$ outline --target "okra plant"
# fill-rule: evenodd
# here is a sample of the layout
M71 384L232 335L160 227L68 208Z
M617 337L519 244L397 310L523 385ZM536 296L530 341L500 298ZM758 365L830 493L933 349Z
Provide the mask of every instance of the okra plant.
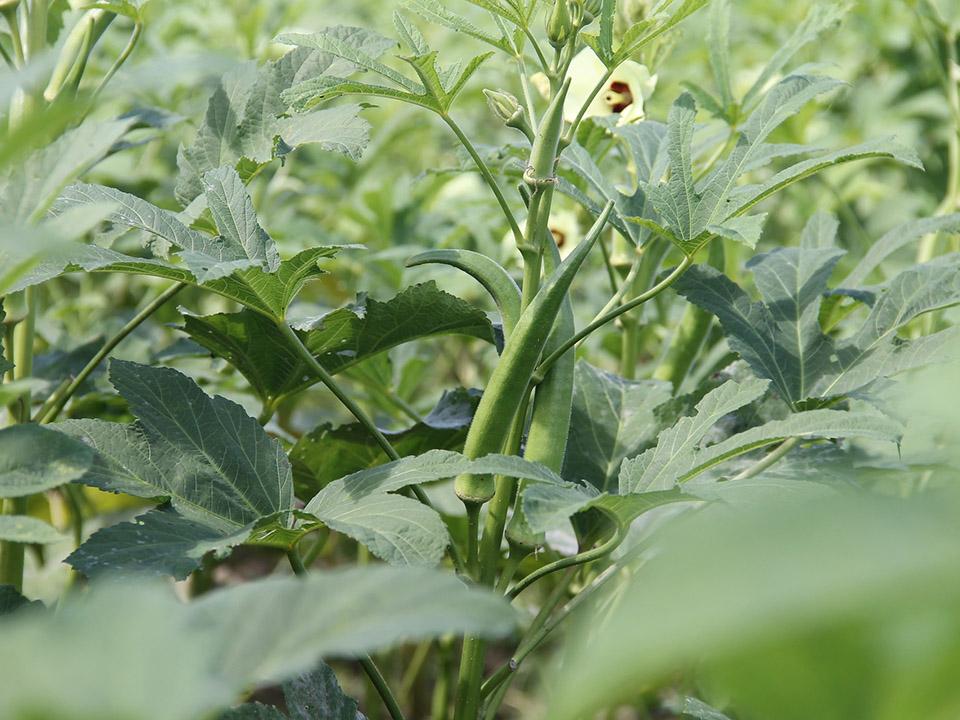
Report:
M917 177L924 166L914 149L892 137L867 137L854 144L808 144L798 126L848 91L810 59L850 8L816 4L749 78L734 65L730 0L407 0L392 11L392 36L346 24L278 33L259 62L238 63L216 79L204 112L187 123L176 112L127 104L129 59L168 10L146 0L3 1L6 130L0 153L2 372L0 454L0 718L144 719L593 717L626 703L638 717L793 718L787 696L761 701L738 673L706 663L675 605L692 617L704 602L703 653L730 654L721 625L750 636L755 624L837 610L866 583L882 594L952 566L958 539L941 516L954 500L889 507L878 495L920 496L941 488L951 463L916 459L888 397L895 376L956 359L960 339L948 312L960 295L960 234L959 18L932 0L914 3L916 32L929 39L947 119L946 194L928 216L902 218L857 256L843 237L848 218L821 207L801 219L780 216L793 191L826 179L842 164L862 178L891 166ZM316 213L330 192L308 178L317 161L376 196L394 183L375 155L406 147L388 126L411 115L458 151L441 166L410 166L405 182L427 188L477 181L483 221L471 231L441 237L436 219L405 219L418 237L367 260L360 239L400 232L353 209ZM92 343L67 342L70 296L134 296ZM764 584L766 542L783 542L783 571L736 613L739 595L721 591L725 577ZM929 553L906 551L915 538L904 529L880 543L893 559L882 564L852 541L856 532L878 535L901 518L927 540ZM579 627L540 689L528 667L567 625ZM138 178L137 162L166 151L171 178ZM826 580L810 569L831 546L850 560ZM679 48L706 54L706 79L673 62ZM740 650L731 666L762 676L761 651ZM881 704L836 717L906 717ZM272 236L273 212L304 216ZM370 289L331 308L337 287ZM803 529L832 539L800 552ZM394 296L377 289L378 272L399 279ZM145 333L171 343L126 352ZM681 581L690 566L720 589ZM787 603L792 578L809 605Z

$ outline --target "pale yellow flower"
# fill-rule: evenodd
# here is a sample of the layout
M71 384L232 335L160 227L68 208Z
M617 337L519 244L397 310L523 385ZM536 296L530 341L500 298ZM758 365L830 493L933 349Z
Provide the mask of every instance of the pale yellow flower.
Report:
M585 118L619 114L618 124L622 125L643 120L645 116L644 101L652 95L657 83L657 75L651 75L646 66L633 61L626 61L613 72L606 85L591 102L584 114ZM606 71L604 64L590 48L584 48L571 62L569 73L571 84L564 107L564 117L567 122L574 122L580 108ZM531 82L540 93L547 96L550 88L549 81L541 72L531 77Z
M548 227L559 249L561 257L565 259L584 237L576 213L569 210L553 210L549 221Z
M561 258L565 258L583 240L583 233L576 213L571 210L555 209L551 214L548 227L559 250ZM506 267L518 267L521 263L521 256L516 247L514 236L508 231L502 238L500 263Z

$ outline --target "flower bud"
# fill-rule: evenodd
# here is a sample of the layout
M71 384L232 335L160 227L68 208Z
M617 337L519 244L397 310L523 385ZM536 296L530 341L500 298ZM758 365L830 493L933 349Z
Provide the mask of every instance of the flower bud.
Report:
M582 4L585 24L591 22L596 16L600 14L602 7L602 0L584 0Z
M521 131L529 138L533 138L533 132L526 119L524 109L515 96L505 91L484 89L483 91L487 99L488 105L492 112L503 121L505 125Z
M516 97L505 91L484 89L483 92L487 99L488 105L493 113L507 124L523 113L523 109L520 105Z
M561 48L567 43L573 31L572 21L567 3L567 0L555 0L553 9L548 18L546 29L548 38L551 44L556 48Z

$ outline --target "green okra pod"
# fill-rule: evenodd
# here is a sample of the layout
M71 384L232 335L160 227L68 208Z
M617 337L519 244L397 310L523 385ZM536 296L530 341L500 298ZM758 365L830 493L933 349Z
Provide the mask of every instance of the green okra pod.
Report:
M524 455L526 459L542 463L559 474L562 468L565 455L573 402L575 353L569 352L557 360L536 388L530 425ZM572 304L568 294L563 301L545 350L549 353L558 348L575 334L575 323ZM507 529L507 538L513 544L530 547L541 543L539 537L530 531L523 513L522 503L518 501ZM554 272L561 262L559 251L554 243L547 241L544 255L547 272ZM522 494L522 485L518 492Z
M441 249L421 253L407 260L406 267L412 267L432 263L443 264L458 268L471 276L485 288L494 301L501 315L505 336L510 337L521 315L521 294L517 285L504 268L495 261L477 252L457 249Z
M556 94L541 121L531 152L531 162L524 175L525 182L535 187L555 182L554 173L561 138L563 133L564 125L563 108L571 80L567 78Z
M554 323L572 281L603 228L613 207L609 202L585 238L547 280L529 306L523 311L485 390L466 440L464 452L467 457L476 458L501 451L508 437L517 412L526 394L531 378L553 328ZM485 503L495 494L494 478L487 476L464 475L457 478L455 485L458 496L466 503Z

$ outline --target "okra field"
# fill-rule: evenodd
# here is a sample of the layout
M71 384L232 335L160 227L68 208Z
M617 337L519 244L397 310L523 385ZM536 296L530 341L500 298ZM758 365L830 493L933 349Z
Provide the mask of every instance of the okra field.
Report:
M0 720L949 720L960 717L960 2L956 0L166 0L0 0L0 707Z

